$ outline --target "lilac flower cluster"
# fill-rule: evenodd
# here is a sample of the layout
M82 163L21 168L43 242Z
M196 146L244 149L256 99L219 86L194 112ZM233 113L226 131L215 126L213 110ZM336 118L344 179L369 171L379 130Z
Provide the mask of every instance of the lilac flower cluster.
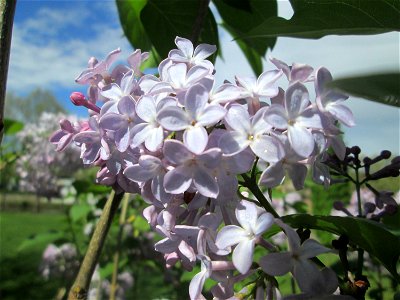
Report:
M81 157L85 165L98 166L97 182L130 193L140 193L149 206L142 212L150 224L164 238L155 244L156 250L164 254L166 265L170 267L179 262L187 270L191 270L199 260L202 270L192 280L189 291L191 299L202 299L202 289L206 278L212 277L220 282L210 290L217 299L232 298L234 284L253 274L258 267L253 261L253 253L256 246L261 246L271 252L276 252L277 248L263 238L263 234L275 223L285 231L290 243L290 253L269 253L258 264L268 274L274 276L292 272L303 292L316 296L311 286L323 282L328 276L308 259L329 250L311 239L302 245L292 229L252 202L239 199L237 192L239 186L237 175L246 173L261 159L267 166L259 178L259 184L271 188L281 184L286 175L291 179L296 189L302 189L309 166L317 183L329 184L329 171L323 163L328 148L332 147L338 157L345 157L345 147L339 136L338 122L348 126L354 125L353 115L343 102L348 97L329 89L326 84L333 79L326 68L315 69L305 64L287 65L279 60L270 59L277 69L265 72L257 78L235 76L235 83L226 82L216 87L214 66L207 58L217 50L215 46L202 44L194 48L189 40L177 37L175 41L177 46L158 67L159 76L141 74L140 67L149 55L138 50L128 57L128 64L111 67L119 54L119 49L110 53L103 62L91 57L88 67L76 79L76 83L88 85L87 97L77 91L70 96L74 104L88 107L90 118L76 126L64 126L50 138L60 151L73 140L81 149ZM311 103L307 84L314 84L317 99ZM278 81L286 77L289 83L285 91L278 85ZM273 264L272 254L283 264ZM329 285L337 286L336 276ZM260 285L256 293L264 293ZM232 262L227 258L232 251ZM61 124L69 123L64 119Z
M72 281L78 270L80 264L76 246L70 243L65 243L58 247L53 244L49 244L43 252L41 263L39 268L41 276L46 280L51 280L60 279L68 283ZM101 279L99 268L97 265L95 271L92 277L91 284L88 293L87 299L92 300L105 298L109 298L111 286L110 282L106 279ZM135 280L129 272L123 272L117 276L117 289L115 295L115 300L124 300L126 299L125 295L129 289L131 289Z
M22 148L22 152L16 163L16 170L19 176L19 190L33 192L37 195L49 198L59 196L61 190L63 186L61 180L72 176L76 170L83 166L78 157L79 151L78 147L60 148L56 150L64 150L62 154L56 152L51 144L47 142L48 135L57 129L57 124L60 119L67 117L63 114L43 113L36 122L24 125L30 130L23 130L17 134L17 138ZM61 125L65 129L66 122L62 122ZM62 140L57 144L62 147L63 142Z

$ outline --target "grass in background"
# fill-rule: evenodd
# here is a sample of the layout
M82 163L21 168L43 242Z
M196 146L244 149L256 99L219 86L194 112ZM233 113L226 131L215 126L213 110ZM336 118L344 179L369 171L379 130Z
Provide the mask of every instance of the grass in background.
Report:
M0 212L0 274L0 298L4 300L7 299L49 299L53 298L57 289L58 282L47 282L40 277L39 272L39 266L42 254L47 244L44 240L43 243L36 243L34 247L29 247L29 250L19 250L21 244L38 234L43 233L52 232L62 229L65 223L63 220L66 216L61 213L36 213L24 212L20 213L16 212Z

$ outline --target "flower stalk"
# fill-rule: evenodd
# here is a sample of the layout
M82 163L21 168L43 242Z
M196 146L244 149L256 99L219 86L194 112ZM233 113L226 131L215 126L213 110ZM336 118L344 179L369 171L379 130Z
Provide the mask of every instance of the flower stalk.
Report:
M87 295L92 276L99 259L104 242L115 214L123 197L124 193L116 193L112 191L103 210L102 214L98 222L90 242L86 253L75 281L69 293L68 300L82 300L87 299Z

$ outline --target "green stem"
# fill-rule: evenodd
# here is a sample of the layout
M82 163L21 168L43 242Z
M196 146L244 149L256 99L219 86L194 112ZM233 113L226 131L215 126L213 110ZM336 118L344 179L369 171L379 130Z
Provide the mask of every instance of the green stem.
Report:
M98 222L88 247L88 249L82 263L78 274L72 287L69 292L68 300L82 300L87 299L87 295L92 276L99 259L103 245L115 214L118 208L124 193L116 194L112 191L102 212L102 214Z
M244 186L248 188L253 194L257 199L262 206L264 207L267 212L271 213L274 217L278 218L280 217L276 211L275 211L262 192L259 188L255 181L250 178L247 174L241 174L245 184Z
M360 188L361 190L361 185L359 175L359 168L355 168L355 177L356 175L355 181L357 198L358 208L358 217L362 218L362 208L361 195ZM363 269L364 254L364 250L358 247L357 271L357 273L356 274L358 278L362 275Z
M117 283L118 275L118 269L119 261L121 250L122 238L123 234L123 230L126 220L127 209L128 207L130 194L126 193L123 199L120 217L119 222L119 230L117 240L117 247L116 252L114 256L114 262L112 278L110 294L110 300L115 300L115 297L118 285Z

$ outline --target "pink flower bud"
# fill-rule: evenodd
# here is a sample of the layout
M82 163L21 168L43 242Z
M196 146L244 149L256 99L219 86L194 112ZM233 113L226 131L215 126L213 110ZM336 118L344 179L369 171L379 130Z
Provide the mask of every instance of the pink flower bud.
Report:
M78 92L73 92L70 96L71 101L74 105L79 106L83 106L85 105L87 101L85 97L82 93Z

